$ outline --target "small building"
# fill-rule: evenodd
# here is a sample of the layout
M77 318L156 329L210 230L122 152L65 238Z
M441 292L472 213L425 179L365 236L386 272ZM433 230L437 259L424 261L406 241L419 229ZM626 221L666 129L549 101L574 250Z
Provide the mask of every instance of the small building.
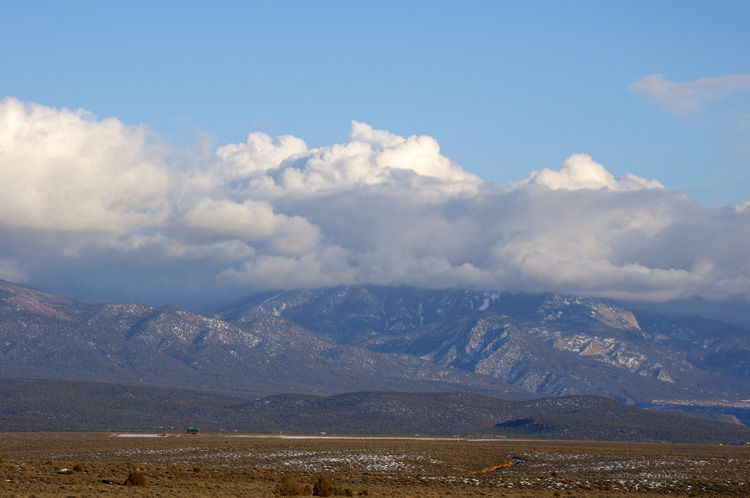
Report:
M186 431L186 435L197 435L200 433L200 429L198 428L188 428Z

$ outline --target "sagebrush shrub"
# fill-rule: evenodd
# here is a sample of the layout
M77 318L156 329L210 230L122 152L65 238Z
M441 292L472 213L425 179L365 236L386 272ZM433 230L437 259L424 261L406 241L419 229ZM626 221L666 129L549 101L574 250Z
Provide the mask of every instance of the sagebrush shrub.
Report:
M123 485L130 486L148 486L148 481L145 475L139 470L134 470L136 471L131 472L125 481Z
M304 494L304 488L294 476L289 475L283 478L281 482L274 488L273 493L278 495L285 496L296 496Z
M334 494L334 488L333 486L326 476L321 476L318 480L313 489L313 496L322 496L324 497L331 496Z

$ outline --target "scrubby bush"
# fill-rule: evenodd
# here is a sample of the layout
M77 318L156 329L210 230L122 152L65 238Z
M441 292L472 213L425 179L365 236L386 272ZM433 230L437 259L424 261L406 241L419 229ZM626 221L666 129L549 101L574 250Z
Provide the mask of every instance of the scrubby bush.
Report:
M296 496L305 494L305 490L298 480L293 476L290 475L283 478L281 482L274 488L273 493L282 496Z
M322 496L324 497L331 496L334 494L334 488L333 486L326 476L321 476L318 480L313 489L313 496Z
M127 478L124 483L125 486L148 486L148 481L145 475L139 470L134 470L136 471L131 472Z

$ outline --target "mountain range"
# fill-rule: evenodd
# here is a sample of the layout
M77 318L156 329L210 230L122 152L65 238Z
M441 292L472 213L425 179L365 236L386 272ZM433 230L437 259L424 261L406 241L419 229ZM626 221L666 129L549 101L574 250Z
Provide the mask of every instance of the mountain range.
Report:
M544 294L533 295L452 290L447 291L366 286L360 287L296 291L256 296L212 307L208 311L232 323L241 324L252 317L273 315L284 318L339 344L390 354L406 354L447 368L493 377L524 391L551 395L602 394L629 402L645 402L657 399L747 399L750 394L750 330L718 321L694 317L673 317L632 311L611 300Z
M365 286L266 293L208 307L201 314L174 306L158 307L132 303L82 303L0 280L0 377L94 381L200 390L250 398L285 393L328 395L359 391L444 392L471 392L522 401L541 396L602 395L635 405L688 409L693 406L713 407L747 424L750 394L750 329L713 320L638 312L610 300L549 294L517 294L459 290L429 290L405 287Z
M5 377L103 381L206 390L254 396L291 392L328 394L361 390L451 391L459 390L514 395L513 389L499 378L443 367L426 360L402 353L389 354L341 344L274 314L257 314L230 321L194 313L177 307L156 307L137 304L101 304L83 303L0 281L0 376ZM515 389L515 396L526 396Z

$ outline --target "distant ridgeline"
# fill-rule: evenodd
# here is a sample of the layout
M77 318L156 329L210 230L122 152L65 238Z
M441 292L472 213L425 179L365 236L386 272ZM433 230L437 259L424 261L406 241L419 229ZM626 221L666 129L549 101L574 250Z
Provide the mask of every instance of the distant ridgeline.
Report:
M637 441L666 441L680 443L744 444L750 441L750 427L636 408L609 398L594 396L555 397L523 401L511 401L469 393L411 393L363 392L325 397L306 395L279 395L251 400L216 394L104 383L40 380L6 379L0 385L0 431L95 431L152 431L156 433L170 432L174 427L188 427L187 434L196 435L200 432L235 431L272 434L285 433L321 433L336 434L476 436L590 440Z

